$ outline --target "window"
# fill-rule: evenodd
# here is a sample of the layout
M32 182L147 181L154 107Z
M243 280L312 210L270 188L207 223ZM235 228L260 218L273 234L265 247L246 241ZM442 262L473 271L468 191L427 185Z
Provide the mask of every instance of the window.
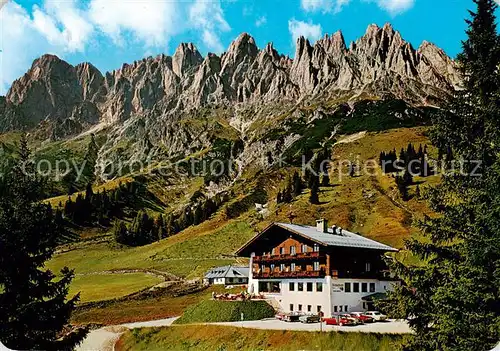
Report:
M371 263L369 262L367 262L365 266L365 268L366 272L370 272L371 270Z
M359 283L353 283L353 292L355 293L359 293Z
M283 264L280 264L280 271L284 271L285 269L285 264L281 263Z
M375 284L376 283L370 283L369 286L370 292L374 292L376 291Z
M307 285L307 292L312 292L313 290L313 284L312 282L308 282Z
M366 304L367 303L363 302L363 309L367 309Z
M362 283L361 286L361 291L365 293L366 292L368 291L368 284L366 283Z
M281 289L280 286L280 282L266 282L260 281L259 284L259 292L270 293L280 293Z
M291 270L293 273L296 269L296 264L295 263L291 263Z
M293 312L294 305L292 304L290 304L290 312Z
M264 272L265 270L265 265L261 265L261 272Z
M299 304L298 307L298 311L302 311L302 304Z
M306 253L308 250L308 246L304 244L302 244L301 247L301 251L302 253Z
M319 282L317 283L316 284L316 291L318 292L322 292L323 290L323 283Z
M298 291L303 291L303 283L298 283L297 286L298 290L297 288Z
M339 306L339 312L343 312L343 306Z
M313 306L309 305L307 307L307 312L311 312L312 311L312 307Z
M275 266L276 265L272 264L270 266L271 272L274 272Z
M282 247L280 249L280 255L284 255L285 253L285 249L286 248Z
M291 246L290 249L290 253L291 255L295 255L296 253L296 248L295 246Z
M344 287L344 291L347 293L350 293L351 291L351 284L350 282L346 282Z
M290 282L289 285L289 291L294 291L295 289L295 284L292 282Z
M348 312L348 306L347 305L343 306L345 307L344 311L347 312Z
M334 306L334 313L337 313L338 311L338 310L337 306Z
M322 308L321 305L318 305L317 308L317 312L320 313Z
M275 255L275 248L272 248L271 255Z
M314 261L316 262L313 262L313 270L315 271L319 271L320 269L320 265L318 261Z
M315 252L319 252L319 245L318 244L314 244L313 251Z

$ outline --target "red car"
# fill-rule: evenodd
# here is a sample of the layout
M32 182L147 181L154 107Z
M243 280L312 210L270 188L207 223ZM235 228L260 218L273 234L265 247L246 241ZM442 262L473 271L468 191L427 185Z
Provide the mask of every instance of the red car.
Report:
M371 323L375 322L374 318L371 317L366 315L361 312L353 312L349 314L351 315L350 316L356 319L361 323Z
M353 326L357 325L358 323L356 319L349 316L343 315L338 315L330 318L325 318L321 319L327 324L325 325Z

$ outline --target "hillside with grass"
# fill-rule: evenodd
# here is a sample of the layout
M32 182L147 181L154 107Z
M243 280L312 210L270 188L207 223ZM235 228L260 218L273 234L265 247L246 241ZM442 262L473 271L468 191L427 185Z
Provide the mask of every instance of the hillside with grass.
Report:
M289 203L277 203L277 194L286 186L287 180L292 174L300 169L292 165L278 169L260 170L249 168L232 184L224 190L227 195L222 205L205 220L198 224L189 226L177 233L143 246L133 247L116 243L112 227L86 225L77 227L77 237L72 241L60 246L57 253L47 266L56 273L66 265L75 270L75 278L70 292L81 292L82 303L98 300L112 300L155 285L163 281L186 281L201 279L206 271L212 267L230 264L247 265L247 259L234 256L235 251L266 226L275 221L288 222L290 213L294 215L294 222L313 225L315 218L324 217L330 222L400 249L405 239L420 235L411 223L420 216L430 212L425 203L417 194L417 186L422 193L426 187L439 181L438 175L422 178L416 177L409 189L409 199L403 200L397 190L394 175L382 173L378 164L378 158L381 151L400 150L410 144L428 146L429 157L437 157L437 152L430 144L427 136L428 128L424 127L398 128L381 131L364 131L338 136L332 146L332 166L330 170L330 185L319 187L319 204L312 205L309 200L310 190L305 188ZM141 207L153 217L183 208L206 191L206 186L196 178L191 178L180 184L163 187L165 180L158 175L135 175L94 186L94 193L104 189L109 192L128 181L141 181L153 202L145 200L143 196L135 198L136 205L124 209L122 220L131 224L135 212ZM107 312L120 314L118 306L124 306L126 302L113 302L103 307L91 306L79 312L77 320L90 320L81 315L95 316L90 319L97 323ZM375 165L372 173L367 173L360 170L351 176L339 162L346 159L361 163L371 159ZM154 306L156 300L146 298L140 306ZM154 275L156 271L169 275L159 278ZM160 313L159 317L172 316ZM257 209L256 204L266 205ZM48 199L54 204L58 200Z
M395 350L403 337L399 335L390 335L359 333L331 333L288 331L260 330L241 328L204 325L184 325L165 328L143 328L125 332L114 348L119 351L138 350L219 350L235 351L268 350L284 351L307 350L383 351L390 351Z

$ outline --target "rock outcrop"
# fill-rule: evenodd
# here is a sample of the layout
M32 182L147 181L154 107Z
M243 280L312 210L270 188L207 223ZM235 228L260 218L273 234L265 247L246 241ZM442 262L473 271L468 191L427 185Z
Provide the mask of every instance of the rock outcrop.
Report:
M193 152L212 147L221 129L233 136L246 150L239 160L241 167L262 156L262 152L275 156L300 136L294 135L267 144L254 142L265 128L282 128L283 117L301 118L301 112L295 106L317 106L325 103L335 111L335 106L344 102L352 103L360 100L399 99L412 106L433 106L441 104L460 83L460 76L454 61L434 45L425 41L417 51L387 23L383 28L371 24L363 36L348 46L341 32L324 36L313 45L303 37L298 38L294 59L279 54L270 42L260 50L249 34L243 33L231 44L226 52L219 56L212 53L203 58L193 44L181 44L172 56L160 55L125 64L119 69L103 74L88 62L73 66L52 55L45 55L36 60L25 75L14 82L6 97L0 97L0 132L19 129L35 130L37 136L54 140L105 128L106 140L99 154L98 167L105 168L106 162L144 160L186 157ZM322 118L317 110L313 118Z

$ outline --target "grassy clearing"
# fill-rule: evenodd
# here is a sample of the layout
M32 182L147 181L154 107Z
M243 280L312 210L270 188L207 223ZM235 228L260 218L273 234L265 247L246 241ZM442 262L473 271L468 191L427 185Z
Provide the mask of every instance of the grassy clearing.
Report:
M80 292L80 303L93 301L106 300L124 296L148 287L154 286L164 280L152 275L140 273L128 273L126 274L101 274L78 276L74 278L71 284L69 294L71 296Z
M72 323L80 324L95 323L107 325L114 325L131 322L136 322L161 319L182 315L187 308L211 297L212 292L219 293L229 291L220 286L212 286L205 290L190 294L176 297L168 295L137 300L131 300L111 303L103 307L97 307L81 309L77 309L73 314L71 319ZM238 292L237 289L232 292Z
M208 269L215 266L228 264L235 261L234 251L255 234L252 228L245 222L240 221L220 222L213 220L196 227L191 227L179 234L153 244L135 248L116 245L112 241L106 242L88 242L71 244L66 247L68 251L57 254L47 265L49 269L57 272L65 266L72 268L78 274L102 272L114 269L129 269L138 268L163 270L182 277L190 278L199 277Z
M227 322L240 321L242 313L244 320L259 320L272 317L276 314L274 310L266 301L222 301L206 300L188 308L180 318L175 321L175 324L204 323L207 322Z
M373 351L395 351L403 336L360 333L348 333L332 332L328 333L289 331L258 330L229 327L195 325L197 326L174 326L166 328L157 328L135 329L124 333L115 347L117 351L142 350L216 350L237 351L271 350L282 351L311 350Z
M379 241L397 247L402 247L404 239L418 234L418 230L412 226L413 220L424 213L429 213L427 206L421 201L413 197L410 201L405 202L399 199L393 176L382 174L378 166L369 174L362 172L354 177L348 177L346 169L336 166L330 171L331 186L320 188L320 205L310 205L309 200L309 190L304 190L302 195L296 198L291 205L287 204L277 205L271 204L270 216L256 225L260 230L271 222L275 221L288 222L288 215L291 209L296 216L295 222L314 225L314 219L324 217L332 223L362 234ZM429 144L425 127L395 129L381 132L369 132L354 141L335 145L333 149L333 162L338 164L342 160L349 160L353 162L359 162L362 166L366 160L378 161L380 151L405 148L411 141L415 146ZM421 189L428 185L434 184L440 180L438 176L414 179ZM414 195L416 186L412 185L409 191L410 195ZM435 150L430 146L429 151L432 155Z

